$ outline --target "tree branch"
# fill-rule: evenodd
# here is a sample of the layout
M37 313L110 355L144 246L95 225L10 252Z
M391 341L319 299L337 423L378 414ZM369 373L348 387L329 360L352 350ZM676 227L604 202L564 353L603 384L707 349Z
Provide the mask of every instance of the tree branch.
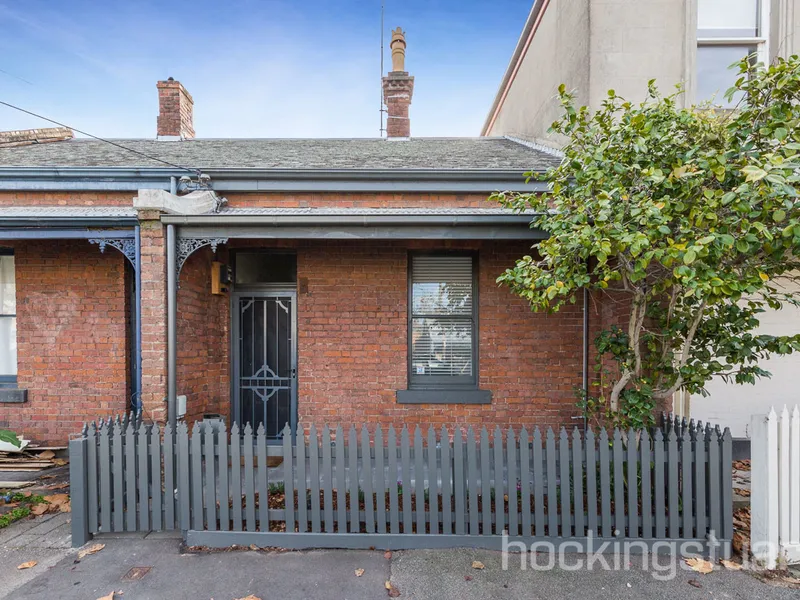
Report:
M693 340L702 318L706 305L706 301L704 298L698 307L684 341L681 356L677 366L678 375L672 386L666 390L654 392L654 397L661 399L665 399L672 396L683 385L683 377L680 372L680 369L685 366L688 361Z

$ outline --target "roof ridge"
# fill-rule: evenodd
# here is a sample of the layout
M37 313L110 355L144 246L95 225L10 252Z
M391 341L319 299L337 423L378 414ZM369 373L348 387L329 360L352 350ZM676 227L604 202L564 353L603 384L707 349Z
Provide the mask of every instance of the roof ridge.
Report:
M556 157L564 159L565 154L561 151L541 143L531 141L508 135L504 135L503 138L521 145L544 153Z

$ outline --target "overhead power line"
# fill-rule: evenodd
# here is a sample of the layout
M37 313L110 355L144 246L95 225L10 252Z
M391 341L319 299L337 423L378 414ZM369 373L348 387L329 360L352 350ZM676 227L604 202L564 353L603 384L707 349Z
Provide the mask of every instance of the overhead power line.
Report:
M201 171L197 169L193 169L179 165L131 148L119 143L105 139L87 132L36 113L4 101L0 100L0 104L59 126L67 128L94 139L111 145L126 151L169 166L178 169L183 170L200 175Z

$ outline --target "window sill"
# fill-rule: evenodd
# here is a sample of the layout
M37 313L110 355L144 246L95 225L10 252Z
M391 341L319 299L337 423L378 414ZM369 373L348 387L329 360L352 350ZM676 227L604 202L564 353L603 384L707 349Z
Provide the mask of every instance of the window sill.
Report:
M443 390L425 390L412 389L408 390L399 390L395 393L399 404L490 404L492 395L490 390Z
M8 388L0 387L0 403L23 403L27 402L27 389Z

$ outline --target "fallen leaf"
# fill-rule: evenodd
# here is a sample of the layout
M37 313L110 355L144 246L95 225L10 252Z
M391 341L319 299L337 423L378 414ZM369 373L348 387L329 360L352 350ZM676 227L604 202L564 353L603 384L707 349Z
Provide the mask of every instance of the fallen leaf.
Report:
M262 599L254 595L251 594L247 596L242 598L234 599L237 600L260 600Z
M45 500L52 504L58 504L69 501L69 495L65 493L60 493L44 496Z
M260 548L254 544L252 544L249 546L250 550L256 551Z
M38 454L38 458L41 459L47 460L55 458L55 453L51 450L47 450Z
M476 560L472 562L472 568L475 569L481 570L485 569L485 565L481 562Z
M77 557L79 560L85 557L85 556L95 554L100 551L105 547L105 544L99 543L95 543L87 548L80 550Z
M469 575L465 575L464 577L465 581L472 581L473 577Z
M65 459L57 458L52 461L56 466L63 466L67 464L69 462Z
M358 577L362 577L365 571L363 568L357 568L359 569L355 569L355 576Z
M31 509L31 513L38 516L42 515L49 510L49 504L41 503L36 505Z
M751 496L751 492L749 489L741 488L734 488L734 492L738 495L746 498Z
M733 570L740 570L743 568L742 564L730 560L722 559L721 558L720 562L726 569Z
M40 480L51 479L55 478L57 476L50 474L46 475L43 475L39 477Z
M115 591L113 591L108 594L102 597L97 599L98 600L114 600Z
M384 558L388 560L390 560L392 557L392 552L390 551L386 551L384 554Z
M685 563L694 571L700 573L706 574L713 571L713 566L711 562L698 557L694 557L685 559Z
M389 597L394 598L401 596L399 589L392 585L390 581L385 581L385 587L387 591Z
M689 585L691 585L696 588L702 588L702 586L698 581L694 579L689 579L691 580L688 580Z
M22 563L16 567L18 570L22 570L31 568L37 565L39 563L36 561L29 561Z
M62 503L57 505L59 509L59 512L71 512L71 506L70 502L65 502L67 503Z

